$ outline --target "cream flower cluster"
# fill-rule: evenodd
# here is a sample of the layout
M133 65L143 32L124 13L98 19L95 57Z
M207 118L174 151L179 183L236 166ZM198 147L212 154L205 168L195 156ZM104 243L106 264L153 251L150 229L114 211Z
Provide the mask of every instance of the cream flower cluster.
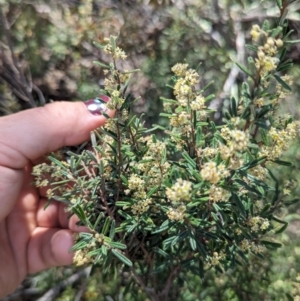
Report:
M169 220L176 221L181 221L185 218L184 217L186 210L186 206L183 204L176 208L169 208L166 214L167 214Z
M215 185L211 185L209 191L209 199L213 202L218 202L222 201L223 202L227 202L229 198L230 194L228 191L222 188Z
M191 69L187 69L188 65L186 64L176 64L172 69L173 72L179 77L180 77L177 81L174 87L174 95L175 95L178 102L182 107L186 107L190 105L190 103L193 99L194 103L195 101L194 106L201 106L201 98L197 98L197 97L194 91L194 86L198 83L199 79L199 75L195 70Z
M129 189L125 190L125 194L129 195L132 191L133 193L133 197L136 199L141 200L146 198L145 183L145 182L142 178L135 174L132 174L128 180L128 188Z
M268 34L257 25L253 25L252 29L250 33L252 37L252 40L256 42L260 40L265 42L263 45L258 47L257 56L255 61L255 65L260 74L263 76L272 71L276 69L279 62L279 59L274 56L278 53L278 48L281 48L283 46L283 42L281 39L277 39L268 36Z
M170 188L167 188L166 191L166 195L169 200L173 202L186 201L190 201L191 197L192 183L188 181L181 179L177 179L176 183Z
M251 232L258 232L260 230L264 231L265 230L269 228L270 224L270 223L268 219L265 219L259 216L254 216L247 221L247 225L251 228Z
M100 246L104 243L104 238L103 234L95 233L93 233L93 237L92 238L88 244L84 249L77 250L74 255L73 262L75 265L79 266L93 262L92 258L88 255L89 252Z
M118 59L123 59L123 60L127 59L127 55L126 54L121 48L117 46L114 49L109 38L105 38L104 41L107 42L107 43L103 49L105 53L112 55L113 58L117 60ZM112 37L115 39L116 39L116 37Z
M266 156L269 160L275 160L279 158L284 151L288 149L289 142L296 138L300 128L300 123L298 122L293 122L289 124L288 124L285 129L280 130L273 127L272 126L269 132L269 136L272 140L272 142L270 146L265 145L261 147L260 155L262 156Z
M219 254L218 252L214 252L212 257L210 259L210 263L212 266L216 266L220 264L220 260L224 259L224 257L225 257L223 253Z
M247 252L251 251L256 254L260 254L264 252L266 250L265 246L261 245L247 239L244 239L240 244L240 249L245 252Z
M249 134L246 132L239 130L231 130L227 127L223 127L220 133L222 137L226 140L226 144L228 148L228 153L233 154L237 151L241 151L239 152L245 151L249 143Z
M265 180L268 174L268 170L264 167L260 165L257 165L257 166L251 169L250 170L251 175L252 175L261 180Z
M141 200L131 206L131 210L133 214L138 215L139 215L145 212L149 209L150 204L152 203L152 199L148 199L150 198L143 200Z
M225 165L221 164L217 166L216 162L210 161L203 165L200 173L203 180L207 181L213 184L217 184L221 179L228 176L229 175L229 171L225 168Z

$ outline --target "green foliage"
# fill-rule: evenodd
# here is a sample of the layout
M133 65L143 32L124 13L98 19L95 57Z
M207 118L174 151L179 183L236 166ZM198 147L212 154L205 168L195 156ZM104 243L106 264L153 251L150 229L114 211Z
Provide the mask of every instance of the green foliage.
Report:
M274 13L276 4L282 10L283 1L220 0L216 1L196 0L189 1L189 5L178 5L179 1L150 1L148 6L141 1L106 1L94 0L61 2L51 1L5 1L3 8L9 23L15 53L30 80L40 88L46 99L86 99L94 97L104 85L103 71L110 64L110 57L102 51L98 52L97 45L104 44L104 38L109 32L118 36L118 43L129 55L127 62L117 62L118 70L141 68L141 72L131 75L130 96L121 87L116 89L126 96L123 105L130 107L128 121L120 120L120 129L125 132L131 127L137 131L133 136L155 133L157 137L165 136L165 129L176 140L168 143L161 162L172 159L174 164L167 185L147 185L146 197L157 200L156 195L175 185L179 176L192 181L194 198L198 190L209 189L209 183L194 187L203 180L199 172L195 171L197 160L191 150L178 151L180 133L168 126L174 110L177 116L186 110L176 107L178 103L168 85L174 87L179 78L172 76L171 67L178 62L187 62L201 73L196 89L205 99L205 110L216 108L217 112L208 114L211 121L205 120L198 121L195 128L195 144L200 148L205 148L213 136L212 146L228 145L220 133L222 120L232 128L243 129L243 123L233 125L231 121L243 112L242 123L250 119L249 130L258 127L256 138L260 145L250 142L240 171L233 176L236 185L226 185L225 179L220 188L233 195L229 202L212 202L208 194L191 203L184 202L192 228L202 228L198 215L205 211L202 207L210 203L211 221L222 226L222 231L216 234L219 241L212 247L203 240L204 251L208 254L204 263L205 277L186 272L178 272L169 293L171 300L296 300L299 294L297 280L299 258L297 228L297 200L299 189L294 179L299 179L298 148L296 143L276 164L266 163L271 173L261 181L251 174L251 170L264 165L267 158L256 161L259 150L263 145L272 149L275 145L270 133L270 124L275 126L280 138L291 120L284 118L280 121L269 116L273 109L279 115L298 112L299 68L288 59L298 56L298 50L290 46L295 40L292 33L276 56L281 61L265 80L270 86L258 89L256 61L259 46L264 46L264 38L256 44L246 45L251 54L247 60L242 37L247 38L253 21L262 20L268 10L269 22L264 22L262 29L274 38L282 38L299 18L297 11L292 9L288 28L281 17L280 28L275 23L279 10ZM137 226L132 222L132 207L138 200L130 195L120 194L117 202L108 197L108 207L120 212L114 226L105 209L83 204L85 199L99 205L99 187L103 184L101 179L91 179L88 173L94 170L97 176L104 173L108 178L103 182L111 184L105 192L111 196L118 187L112 180L116 175L122 189L127 189L130 182L129 171L118 175L118 158L98 165L94 163L108 152L112 157L118 154L118 145L112 141L79 153L69 153L59 160L66 161L69 166L54 160L50 171L61 168L54 185L54 194L48 197L69 202L72 210L93 230L91 235L81 235L78 248L88 245L92 238L99 247L89 246L89 255L96 260L99 253L109 257L107 269L95 270L87 283L83 280L67 289L60 297L67 300L83 290L82 300L147 300L139 280L154 286L158 279L164 285L168 274L155 274L141 279L137 278L146 266L142 264L143 251L127 255L128 236L123 237L121 224L128 219L127 223L136 237L130 245L131 250L136 249L145 236L150 243L153 235L164 241L177 235L181 225L168 230L173 223L166 216L167 208L176 204L166 201L166 206L160 205L161 215L165 220L160 223L147 212ZM285 234L276 237L283 247L275 251L263 251L263 260L251 251L246 255L247 263L235 266L221 274L209 265L214 256L213 249L227 239L226 227L236 224L245 231L239 236L254 235L258 240L285 229L287 221L292 223ZM0 62L0 97L3 114L24 108L23 101L3 79L3 66ZM153 255L167 264L170 250L178 251L181 244L192 254L198 247L196 239L189 233L182 240L168 241ZM139 171L136 164L149 148L146 140L138 145L139 149L123 145L122 153L137 174L147 181L147 176ZM32 284L44 290L59 283L63 271L59 269L34 276ZM251 233L251 225L244 222L257 214L271 223L268 230ZM264 202L251 206L245 196L236 198L235 191L246 188L252 202L263 194ZM286 106L279 107L274 96L281 85L283 93L289 93L289 87L293 87L292 95L284 95ZM73 180L87 173L87 177L77 180L76 198L72 198L73 191L66 195L64 189L73 187ZM101 134L116 138L115 132L106 127ZM294 84L282 76L290 68ZM142 118L133 115L134 111L148 111ZM1 46L8 44L0 27ZM237 73L231 58L244 70ZM218 165L223 164L221 156L212 158ZM169 109L159 117L164 103ZM201 155L201 164L212 159ZM116 271L113 266L119 266L125 260L124 267ZM33 92L33 97L39 105L39 97ZM158 123L153 129L147 127L153 122ZM201 267L195 265L195 272L199 274ZM185 262L185 267L191 267L194 263ZM154 163L145 159L143 165ZM289 215L285 205L291 205ZM210 217L204 214L204 223ZM132 267L137 271L136 275L131 272ZM99 64L91 66L96 59ZM284 166L291 161L293 166ZM133 101L140 94L140 100ZM247 82L241 87L241 81ZM104 141L96 135L97 140Z
M274 164L290 166L289 162L281 160L282 153L286 150L289 142L295 138L300 126L289 116L277 117L279 102L291 91L289 84L291 78L279 72L292 66L285 58L289 33L287 24L283 19L286 6L280 12L282 17L274 29L265 22L262 28L253 24L251 35L255 45L248 47L256 52L254 59L250 57L247 66L237 63L238 67L249 76L241 85L236 98L232 98L221 125L216 125L211 118L213 111L206 105L215 95L207 94L207 87L199 87L199 73L184 64L176 64L173 68L172 86L175 99L163 98L164 106L163 116L169 119L169 126L155 126L148 131L139 117L129 115L130 108L135 101L127 91L130 77L136 75L136 70L128 71L117 69L118 59L127 59L125 52L116 45L117 38L112 36L102 45L96 45L112 58L109 64L97 63L107 74L102 92L111 98L106 107L115 110L115 117L108 120L104 128L92 134L92 150L85 150L79 154L68 152L66 161L59 159L55 153L49 158L53 163L37 165L34 169L37 186L47 186L49 179L51 188L47 192L49 200L55 199L68 204L68 210L78 216L82 224L88 226L92 232L79 234L73 249L77 266L87 263L101 265L104 271L119 270L132 273L128 286L135 282L152 300L173 300L188 277L182 277L181 273L195 274L204 280L207 274L221 273L248 262L251 253L262 259L266 248L273 250L282 245L272 238L286 229L287 223L277 216L283 203L289 201L286 191L270 169ZM162 128L166 137L161 139L147 133ZM235 292L228 289L229 295L233 296ZM98 102L106 103L99 97Z

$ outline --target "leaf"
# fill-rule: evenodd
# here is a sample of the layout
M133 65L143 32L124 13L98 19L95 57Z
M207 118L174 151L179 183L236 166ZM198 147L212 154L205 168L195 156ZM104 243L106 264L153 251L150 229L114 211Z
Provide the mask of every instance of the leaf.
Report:
M277 81L279 83L283 86L282 87L289 91L292 91L292 89L286 82L281 79L282 78L274 74L273 77L274 75L274 77Z
M189 242L192 249L194 252L197 248L197 245L195 239L193 237L189 237Z
M100 212L96 220L96 221L93 226L93 228L95 231L98 225L99 225L100 221L104 216L104 215L101 211L101 214Z
M263 23L262 28L266 33L269 29L270 27L270 25L268 19L267 21L266 19Z
M289 45L294 44L296 44L300 43L300 39L297 40L285 41L285 44Z
M104 49L105 47L106 46L102 45L99 43L95 41L93 43L96 47L100 49Z
M112 36L110 36L110 43L112 47L112 51L115 52L116 48L116 38Z
M250 44L246 44L245 47L252 51L257 52L258 47Z
M131 203L130 202L122 201L118 201L114 204L118 207L126 207L129 206L127 207L131 206Z
M248 69L243 65L236 61L234 61L237 66L245 73L251 77L252 75L249 69Z
M276 3L279 9L283 8L282 7L282 0L276 0Z
M132 69L134 70L125 71L127 72L123 72L120 74L128 74L135 73L141 71L140 69Z
M116 257L126 265L131 267L133 265L131 261L124 255L118 251L114 249L111 250L111 251L114 256Z
M78 206L76 206L72 207L72 209L77 216L78 216L81 221L86 222L86 217L84 211L79 204Z
M100 254L102 254L102 249L100 248L93 250L87 253L87 255L91 257L96 256Z
M107 256L107 247L103 245L101 247L102 254L105 256Z
M278 36L282 31L283 28L281 26L277 26L279 27L274 28L271 33L271 37L275 38L278 37Z
M203 283L204 279L204 265L202 260L200 258L199 260L199 265L198 269L200 278L202 281Z
M168 220L166 220L160 225L161 226L150 234L155 234L160 233L168 229L170 225L170 221Z
M124 185L128 186L128 182L127 178L123 175L120 175L120 179L121 178Z
M108 231L111 220L112 219L108 216L106 219L104 224L102 228L102 231L101 231L103 235L106 235Z
M266 248L271 249L276 249L283 246L282 245L282 244L278 242L274 241L262 240L259 242L266 246Z
M284 204L288 206L289 205L295 204L296 203L300 201L300 199L292 199L294 200L285 201Z
M159 188L159 185L155 185L157 186L152 187L149 191L146 196L147 198L151 197L154 193L156 193Z
M274 233L279 234L285 231L289 224L287 223L282 226L282 227L277 230L274 231L276 232Z
M196 167L196 162L189 156L187 152L183 152L182 155L184 158L192 167L194 170Z
M249 191L254 193L260 196L262 196L261 192L256 189L257 188L252 187L245 182L239 179L236 179L235 181L240 184L240 185L244 187Z
M108 69L111 67L107 65L98 61L93 61L93 64L97 65L104 68L104 69Z
M241 214L244 216L246 216L246 211L244 206L238 195L234 193L232 193L232 196L235 203L240 210Z
M111 247L124 250L128 248L127 247L125 244L118 242L110 242L109 244Z
M285 161L279 160L271 160L271 162L273 162L279 165L288 166L293 166L293 163Z
M238 104L235 98L236 97L232 97L230 102L232 114L234 116L238 116L238 114L237 110Z
M111 224L109 236L112 240L113 239L115 235L115 220L113 220Z
M293 63L290 63L286 64L281 64L277 67L276 71L281 72L288 70L293 66Z

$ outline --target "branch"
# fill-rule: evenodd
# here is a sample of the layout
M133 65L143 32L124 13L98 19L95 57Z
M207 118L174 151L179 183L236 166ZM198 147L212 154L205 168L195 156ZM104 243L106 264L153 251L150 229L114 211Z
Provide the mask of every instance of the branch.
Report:
M240 70L236 64L234 64L223 86L223 88L218 98L211 102L210 107L218 112L219 112L223 104L224 99L226 99L230 94L233 85L236 83L238 75L240 74ZM245 59L245 35L242 29L242 26L240 20L234 22L234 30L236 34L236 43L237 61L241 63L243 63Z
M80 280L80 278L84 277L88 277L91 271L91 266L89 266L73 275L61 282L57 285L46 292L43 296L36 300L37 301L51 301L55 299L63 289L64 289L68 286L72 285L76 282Z
M11 38L10 31L10 27L5 15L2 10L2 6L0 4L0 17L1 23L7 43L11 58L5 61L6 68L9 69L8 72L13 74L13 78L18 82L18 90L19 94L23 94L22 100L28 99L27 103L32 107L36 107L36 105L32 93L32 89L26 79L24 74L21 69L21 65L16 56L14 52L13 44ZM1 51L3 58L7 58L4 51L3 47L3 43L1 43ZM12 82L7 82L11 85L12 85Z

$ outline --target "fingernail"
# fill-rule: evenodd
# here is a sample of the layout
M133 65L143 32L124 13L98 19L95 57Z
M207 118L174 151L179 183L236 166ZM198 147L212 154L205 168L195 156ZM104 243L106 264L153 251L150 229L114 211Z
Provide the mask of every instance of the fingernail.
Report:
M104 95L101 96L97 98L88 100L84 102L88 110L94 115L100 115L107 110L106 104L102 102L107 102L109 101L109 97Z

